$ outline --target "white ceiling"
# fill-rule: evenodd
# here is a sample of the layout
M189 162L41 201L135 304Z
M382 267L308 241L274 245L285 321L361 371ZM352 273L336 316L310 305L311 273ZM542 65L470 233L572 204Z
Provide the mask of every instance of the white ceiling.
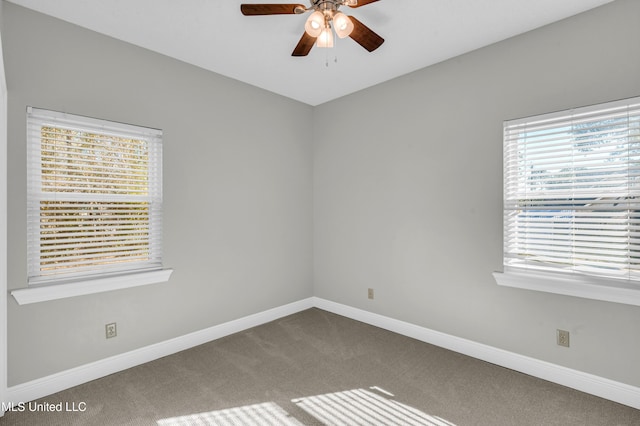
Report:
M314 47L308 57L292 57L291 53L302 35L307 15L243 16L240 12L240 3L279 3L276 0L8 0L14 3L84 27L314 106L450 58L602 5L614 0L384 0L354 9L343 7L342 11L354 16L385 39L385 43L371 54L349 38L339 39L334 49L323 49ZM309 4L308 0L285 0L281 3Z

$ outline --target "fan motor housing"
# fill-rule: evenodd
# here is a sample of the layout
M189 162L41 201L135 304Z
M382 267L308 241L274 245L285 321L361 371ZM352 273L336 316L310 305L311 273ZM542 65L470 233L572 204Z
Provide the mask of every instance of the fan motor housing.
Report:
M312 6L313 9L325 12L328 11L334 12L338 10L338 9L344 2L337 0L311 0Z

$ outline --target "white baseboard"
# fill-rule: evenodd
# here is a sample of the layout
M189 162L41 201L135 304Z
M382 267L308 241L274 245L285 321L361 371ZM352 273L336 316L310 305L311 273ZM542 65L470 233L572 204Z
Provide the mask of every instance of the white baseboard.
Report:
M312 297L235 320L159 343L98 361L8 388L5 402L17 404L34 400L69 388L93 380L238 332L314 307L356 320L485 361L626 405L640 409L640 388L546 362L450 335L398 320L316 297Z
M391 331L403 335L504 367L600 397L635 408L640 410L640 388L536 359L443 333L384 316L319 298L314 298L314 306L321 309Z
M313 307L314 298L309 298L278 307L172 339L81 366L8 388L6 394L6 402L15 404L34 400L135 366L230 335Z

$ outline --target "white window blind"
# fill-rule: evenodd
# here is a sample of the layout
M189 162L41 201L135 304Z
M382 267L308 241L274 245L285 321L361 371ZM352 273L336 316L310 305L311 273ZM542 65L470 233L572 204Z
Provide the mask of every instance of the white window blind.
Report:
M162 131L29 107L27 112L28 166L28 270L29 284L35 284L103 276L128 272L162 269Z
M506 267L522 268L545 271L554 271L636 281L640 280L640 97L615 102L504 122L504 262Z

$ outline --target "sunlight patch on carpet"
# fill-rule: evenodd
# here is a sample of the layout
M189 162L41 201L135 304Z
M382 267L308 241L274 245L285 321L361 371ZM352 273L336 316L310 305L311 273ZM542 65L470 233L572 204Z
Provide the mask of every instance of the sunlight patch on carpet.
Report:
M393 394L377 386L373 386L368 389L356 389L294 399L290 401L323 424L333 426L381 426L454 426L456 425L442 418L430 415L393 399ZM302 426L302 423L274 402L263 403L157 420L158 426L203 426L207 425L226 426Z
M292 417L282 408L278 405L272 402L244 406L177 417L158 420L157 423L160 426L203 426L207 425L234 426L302 426L302 423Z
M455 426L454 424L436 416L429 415L419 410L388 398L393 394L376 387L370 389L377 390L385 395L383 396L365 389L357 389L308 397L291 400L298 406L323 423L329 425L353 426L366 425L395 425L436 426Z

